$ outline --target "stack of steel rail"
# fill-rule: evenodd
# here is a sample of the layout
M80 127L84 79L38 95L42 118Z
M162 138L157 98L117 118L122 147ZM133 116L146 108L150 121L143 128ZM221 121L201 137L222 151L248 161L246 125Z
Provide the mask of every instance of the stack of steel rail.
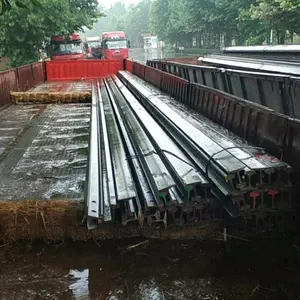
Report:
M282 74L295 75L295 76L300 74L300 60L290 60L286 58L283 58L279 60L275 58L271 59L260 58L256 57L257 58L242 56L235 55L208 55L204 57L199 59L202 63L219 67L228 68L233 68L247 70L266 72L278 73Z
M94 228L99 222L121 222L125 224L130 221L137 221L141 224L145 219L149 222L178 223L187 223L215 217L216 203L220 203L231 216L235 217L254 214L260 218L261 212L276 210L290 200L291 186L289 180L290 166L266 154L262 149L246 146L242 147L211 129L212 135L202 130L200 122L198 126L182 117L178 111L163 101L155 92L136 80L133 75L120 71L118 79L116 76L93 84L89 165L87 191L87 206L88 228Z

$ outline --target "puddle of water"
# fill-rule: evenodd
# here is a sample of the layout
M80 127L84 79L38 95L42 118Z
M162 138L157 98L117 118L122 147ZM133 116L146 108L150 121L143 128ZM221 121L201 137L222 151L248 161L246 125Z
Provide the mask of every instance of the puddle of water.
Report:
M54 182L50 184L47 188L47 190L42 197L44 199L61 199L65 198L68 193L68 195L70 194L75 195L75 198L82 197L82 194L84 189L85 175L79 175L72 178L71 177L64 179L58 179L52 181Z
M38 299L81 300L123 300L127 299L154 300L170 299L183 300L195 299L204 300L232 300L299 299L300 287L298 283L300 278L299 261L299 252L292 244L300 244L300 241L262 241L250 243L239 242L227 244L226 248L221 243L201 243L194 241L162 241L152 240L146 245L127 250L129 246L138 244L141 240L131 239L131 240L73 243L65 241L62 245L52 246L41 244L28 245L17 248L0 248L0 278L1 284L0 299L18 299L34 300Z
M69 287L69 289L72 293L75 299L90 299L89 286L88 287L89 279L89 271L90 270L86 269L82 271L76 270L70 270L69 275L73 277L74 279L74 283L72 283Z

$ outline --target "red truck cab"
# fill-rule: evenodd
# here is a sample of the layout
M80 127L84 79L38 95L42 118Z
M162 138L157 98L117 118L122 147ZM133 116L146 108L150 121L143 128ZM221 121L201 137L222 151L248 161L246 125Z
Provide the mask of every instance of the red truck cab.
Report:
M85 58L85 52L83 43L81 39L80 35L75 33L69 36L58 35L54 36L51 38L50 47L50 56L51 60L66 60L81 59Z
M87 51L87 56L90 58L101 58L101 43L99 35L94 37L86 37L86 38L85 46Z
M113 32L104 32L102 35L101 53L103 59L125 59L129 57L128 41L124 32L122 31L117 31Z

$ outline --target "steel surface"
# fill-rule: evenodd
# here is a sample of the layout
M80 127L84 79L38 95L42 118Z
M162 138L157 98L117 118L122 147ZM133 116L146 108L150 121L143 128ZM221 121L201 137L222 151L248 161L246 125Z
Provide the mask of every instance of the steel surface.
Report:
M103 218L104 214L103 204L102 199L101 185L99 185L99 177L101 173L99 168L101 163L101 158L99 155L99 151L98 149L100 136L99 133L99 118L98 114L99 98L98 91L95 81L92 86L92 97L91 110L90 133L89 152L87 184L87 196L88 218L87 222L88 224L88 228L91 229L95 228L95 222L89 218L99 219L97 218Z
M180 149L160 126L156 122L151 116L143 107L138 101L122 83L115 77L114 78L117 85L122 91L123 95L126 99L132 109L135 113L136 118L139 119L140 123L143 127L147 133L152 142L155 146L157 153L162 157L164 157L164 161L166 161L169 166L169 171L176 174L176 176L179 180L181 187L190 185L199 184L206 181L205 179L200 176L192 162Z
M175 184L172 178L161 159L158 155L155 154L155 149L141 126L127 103L124 98L119 97L117 100L118 106L125 122L129 134L134 145L144 171L147 176L147 179L151 188L154 188L153 192L157 199L159 197L159 192L164 192L169 188L175 185Z
M115 183L114 176L113 165L112 167L111 149L109 143L108 131L107 126L107 119L105 115L104 102L109 101L107 91L103 88L100 89L100 85L103 87L103 82L97 82L98 88L100 102L99 100L99 110L101 129L102 138L101 151L104 161L102 161L102 166L105 171L104 178L103 176L103 181L107 181L107 188L103 196L105 200L106 206L110 205L115 206L117 205L117 200ZM105 168L104 166L105 163Z
M256 59L240 57L228 56L214 55L210 55L200 59L202 63L211 64L215 66L219 66L233 68L233 67L247 69L277 73L287 74L298 75L300 74L300 67L299 63L284 61L274 61L270 60Z
M152 208L157 206L159 201L155 197L150 187L145 174L139 158L138 157L137 152L135 152L133 144L129 135L125 127L125 125L120 113L119 109L116 103L115 98L122 97L121 93L115 85L112 80L109 80L112 91L115 97L111 98L111 100L115 115L118 121L119 126L128 152L129 158L130 156L129 162L131 165L134 178L139 191L140 191L142 197L141 198L146 204L147 208Z
M137 196L136 194L134 182L131 173L130 168L125 151L121 136L119 130L117 126L116 120L109 98L103 98L104 104L104 109L107 127L108 133L109 142L111 153L114 172L115 184L116 182L117 201L128 200ZM109 85L108 85L105 80L105 84L110 100L113 98Z
M170 120L171 120L176 127L180 131L187 136L194 143L199 147L199 151L203 151L204 155L205 155L209 158L216 153L220 153L214 157L214 161L218 163L218 164L225 172L230 173L234 173L241 170L246 166L238 160L232 152L232 150L227 150L222 147L217 143L208 137L183 118L177 113L169 107L164 103L160 101L157 97L153 96L152 92L132 79L129 74L125 72L121 72L122 76L131 81L132 86L137 89L161 112ZM225 150L222 152L220 151Z

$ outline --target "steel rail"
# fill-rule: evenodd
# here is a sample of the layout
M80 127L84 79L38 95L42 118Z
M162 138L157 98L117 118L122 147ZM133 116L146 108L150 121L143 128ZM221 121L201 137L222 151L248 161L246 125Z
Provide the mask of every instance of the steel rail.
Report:
M147 136L142 127L136 119L134 115L126 101L123 96L121 97L116 97L116 103L122 116L123 121L129 136L138 158L140 162L147 179L150 188L157 201L160 208L166 204L159 199L164 199L165 193L169 188L175 185L175 183L172 177L165 166L160 157L154 154L150 155L145 155L155 151L155 149L150 141ZM131 157L132 160L136 157Z
M103 87L100 89L100 85L98 81L98 87L100 98L100 117L103 142L104 157L105 157L106 172L108 187L108 200L107 198L106 203L108 203L112 206L117 206L117 201L115 184L114 175L112 164L111 151L109 143L107 123L104 107L104 102L108 101L108 95L106 91ZM103 85L103 81L101 81L101 85Z
M197 167L193 165L189 159L158 124L133 95L121 82L116 76L114 80L121 91L128 104L134 112L141 125L154 146L156 150L157 155L160 155L181 192L183 198L188 198L187 188L192 188L194 185L201 184L206 181L205 177L200 174L197 170Z
M99 155L99 141L100 137L99 132L99 117L98 113L99 97L98 90L95 82L93 82L92 89L91 117L90 126L89 156L88 161L87 184L87 193L86 197L87 209L87 223L88 229L93 229L97 227L98 219L103 218L104 214L103 202L101 200L101 186L99 186L99 168L101 162L101 158Z
M146 99L151 102L154 107L165 115L181 133L190 139L194 144L198 146L198 151L202 153L202 157L209 159L211 155L223 149L223 147L196 128L171 108L159 99L148 89L144 86L134 80L128 73L122 71L118 73L128 81L130 81L131 86L138 90L138 92L144 100ZM233 174L240 171L244 169L245 164L228 151L224 151L215 157L214 161L223 171L226 175ZM146 101L142 102L145 103Z
M149 97L150 100L143 101L145 107L148 107L148 111L152 113L152 115L160 125L168 131L168 132L178 144L182 145L196 156L198 160L198 164L199 168L204 175L206 168L206 163L202 161L202 157L199 153L199 149L196 144L191 141L182 131L178 130L178 127L174 125L174 123L153 105L151 101L151 97ZM240 211L238 206L233 202L235 195L227 181L226 183L225 177L220 176L214 167L214 169L210 168L208 171L208 177L212 185L212 192L215 197L221 202L224 207L232 217L236 217L240 215ZM122 78L123 72L119 72L120 75ZM236 196L240 196L240 192L239 194Z
M134 220L142 218L142 209L139 197L137 191L135 183L133 179L132 171L127 156L125 149L126 144L124 143L124 139L121 135L121 129L118 123L118 119L116 114L113 108L114 98L115 97L110 87L111 83L104 79L105 87L109 96L109 103L106 103L105 108L107 119L110 125L109 134L110 147L111 147L115 179L117 192L117 196L118 202L123 201L129 202L124 204L126 208L125 215L121 217L127 222Z
M230 56L214 55L210 55L200 59L201 62L215 66L235 68L239 68L255 70L260 71L277 73L293 75L300 75L300 65L298 62L286 61L278 61L274 60L258 59L242 57Z
M108 81L114 97L111 97L112 108L113 108L124 142L128 155L128 156L132 158L128 160L131 167L133 177L134 177L137 189L140 193L141 200L146 204L147 208L152 208L157 207L157 201L151 190L145 174L141 165L140 161L137 157L137 154L134 148L133 144L127 131L115 99L123 96L110 78ZM140 214L142 210L140 202L139 206Z
M178 117L174 118L175 114L168 114L167 103L161 100L154 90L145 87L143 82L139 83L135 80L135 76L122 71L118 74L123 81L147 109L160 125L168 130L173 134L174 140L176 139L197 153L197 157L202 161L202 166L200 160L200 168L204 173L212 161L214 165L208 172L208 177L211 181L213 185L212 192L222 203L224 208L229 212L231 216L236 216L241 214L240 203L244 205L250 201L253 201L252 208L256 208L256 198L258 197L263 200L265 192L269 195L283 191L285 187L283 184L278 184L277 178L280 174L280 170L289 170L289 166L281 161L275 160L268 162L253 155L254 148L257 152L258 148L254 147L236 145L231 139L223 136L214 130L209 131L209 127L203 130L205 126L199 122L199 131L204 131L207 136L212 139L216 139L221 138L221 152L229 152L237 150L240 151L234 156L244 165L243 169L235 173L235 178L226 178L215 165L216 162L213 158L220 153L216 151L209 156L205 157L199 150L202 146L197 143L196 139L189 139L186 129L185 131L179 130L182 128L186 118L177 112ZM270 155L268 159L273 159ZM248 210L248 205L244 209ZM269 154L265 153L266 157Z
M115 184L117 195L117 201L120 201L132 199L137 196L134 182L132 177L130 168L125 151L124 147L114 113L110 102L113 96L109 87L105 79L104 84L108 94L109 98L103 98L104 104L104 109L108 134L109 143L114 174Z

